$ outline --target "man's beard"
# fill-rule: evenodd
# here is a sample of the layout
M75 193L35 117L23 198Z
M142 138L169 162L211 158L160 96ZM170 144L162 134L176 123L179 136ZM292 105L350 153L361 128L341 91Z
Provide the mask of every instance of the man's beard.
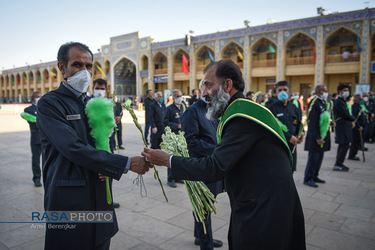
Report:
M206 114L206 118L213 121L218 119L225 111L227 107L228 103L230 99L230 94L224 91L221 85L220 86L219 90L215 90L212 95L211 99L208 105L208 109Z

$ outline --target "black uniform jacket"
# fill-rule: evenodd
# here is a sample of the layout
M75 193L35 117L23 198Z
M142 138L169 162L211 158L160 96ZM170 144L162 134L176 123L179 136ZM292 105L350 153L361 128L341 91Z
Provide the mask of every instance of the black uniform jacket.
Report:
M289 144L289 142L292 136L297 136L301 123L301 117L297 107L291 102L289 100L286 106L284 106L284 102L278 101L268 107L275 117L280 120L283 124L287 126L288 130L287 132L284 132L284 136ZM293 144L289 146L294 146Z
M355 127L352 129L353 141L359 142L361 140L360 135L360 133L358 129L361 127L364 128L366 124L365 112L363 110L360 114L360 112L362 108L359 104L355 103L352 106L352 113L355 118L359 117L358 118L355 124ZM362 132L362 139L364 139L364 132Z
M30 129L31 134L30 141L31 144L40 144L40 135L38 125L37 127L36 123L30 122L28 121ZM34 104L32 104L32 105L24 109L24 112L28 113L34 116L37 116L37 106Z
M235 117L230 120L223 129L221 141L210 156L203 158L188 158L173 156L171 162L173 176L179 179L211 181L218 180L224 176L227 184L227 192L230 199L231 209L230 227L228 235L229 249L245 249L295 249L302 250L306 248L305 243L304 217L301 205L291 172L289 154L285 149L285 145L270 132L262 126L248 119L240 117ZM244 95L237 93L231 98L230 102Z
M206 118L206 103L199 98L196 102L189 106L183 115L182 120L182 129L185 133L184 137L185 136L190 157L198 158L205 157L211 154L215 148L217 144L216 131L217 131L218 121L211 121ZM224 180L212 182L205 182L207 186L214 195L218 195L219 193L223 192L224 188Z
M45 191L44 202L45 211L113 211L113 223L101 223L97 224L79 223L74 230L65 230L49 229L47 224L45 243L45 249L93 249L113 236L118 230L117 222L112 203L110 206L106 200L106 183L99 180L98 173L119 180L124 171L128 158L124 156L112 154L102 150L96 150L90 132L82 101L61 83L59 88L44 95L38 102L38 109L37 124L40 130L42 148L43 170L43 179Z
M336 129L335 142L338 144L343 144L350 143L352 140L352 123L355 119L354 117L350 115L346 102L343 97L339 96L335 101L334 106L334 114L336 122Z
M325 143L323 144L323 148L317 144L317 139L321 139L320 126L320 114L327 110L326 102L318 97L314 97L318 99L310 101L309 105L313 105L311 108L309 107L310 112L308 114L308 119L307 117L308 124L308 128L307 135L305 141L305 150L308 151L320 152L329 151L331 146L330 134L329 129L326 136L324 139Z
M151 122L151 114L150 110L152 105L155 101L154 99L150 99L149 97L145 97L144 101L145 113L145 122L146 124L150 124Z
M175 103L173 103L166 108L166 110L164 118L164 123L163 121L164 127L169 126L173 132L177 134L180 129L178 129L178 125L181 124L181 119L184 112L186 108L186 106L184 102L180 105L180 109L178 109Z

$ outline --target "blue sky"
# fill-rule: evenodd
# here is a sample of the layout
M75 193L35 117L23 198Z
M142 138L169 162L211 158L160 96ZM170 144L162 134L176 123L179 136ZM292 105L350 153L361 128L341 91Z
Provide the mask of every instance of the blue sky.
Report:
M189 0L185 1L171 0L130 0L93 0L89 1L71 0L56 1L38 0L0 0L0 7L1 12L0 19L1 28L0 51L0 70L24 66L28 64L35 64L55 60L59 46L68 41L78 41L87 44L94 53L103 45L109 44L111 37L139 31L142 37L152 36L155 42L170 40L181 38L191 30L195 31L194 35L199 35L232 29L244 28L243 20L249 20L251 26L266 24L267 20L271 18L279 22L317 16L317 7L321 7L332 12L344 12L374 7L374 1L366 0L331 0L327 1L315 0L286 0L282 1L278 0L259 1L249 0Z

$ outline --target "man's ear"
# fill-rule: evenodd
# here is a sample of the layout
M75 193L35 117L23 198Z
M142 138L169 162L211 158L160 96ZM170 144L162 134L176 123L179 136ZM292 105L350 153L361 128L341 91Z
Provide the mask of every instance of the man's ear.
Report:
M60 71L64 78L66 70L65 66L62 62L58 62L57 64L57 68L58 67Z
M231 93L233 89L233 81L229 78L224 82L224 86L223 86L225 91L228 93Z

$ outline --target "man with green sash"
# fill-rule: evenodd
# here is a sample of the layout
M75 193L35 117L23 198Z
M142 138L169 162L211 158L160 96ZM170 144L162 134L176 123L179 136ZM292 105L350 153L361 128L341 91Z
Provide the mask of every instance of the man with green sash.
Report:
M226 181L226 187L231 205L231 216L228 237L229 249L306 249L303 211L291 172L292 159L288 145L282 131L275 118L269 110L251 100L245 99L242 93L244 89L244 82L240 68L232 60L221 60L210 64L205 70L204 82L205 88L202 94L208 102L207 118L211 120L221 117L217 133L218 144L210 156L199 158L191 158L171 156L162 151L145 148L143 154L152 164L169 167L176 178L187 180L215 181L224 177Z

